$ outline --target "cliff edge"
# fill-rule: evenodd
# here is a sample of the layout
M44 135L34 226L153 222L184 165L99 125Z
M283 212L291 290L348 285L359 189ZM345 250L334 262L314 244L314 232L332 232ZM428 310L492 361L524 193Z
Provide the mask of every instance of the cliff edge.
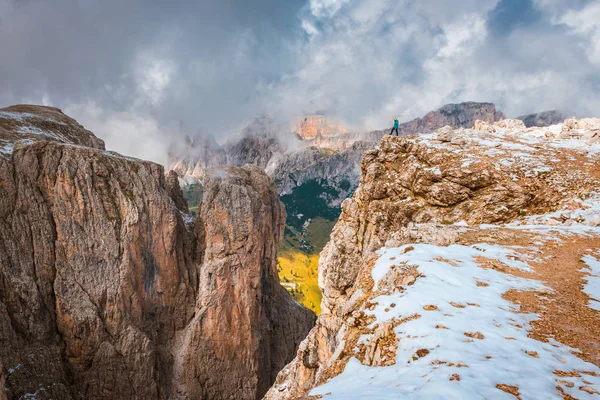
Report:
M526 128L522 121L475 122L473 130L448 127L417 137L384 137L378 145L364 155L360 185L354 196L343 203L341 216L319 263L319 284L323 292L322 313L307 339L301 344L296 359L281 372L265 399L321 398L325 399L466 398L595 398L600 386L600 291L597 284L600 273L600 169L596 161L600 151L600 119L573 120L545 128Z

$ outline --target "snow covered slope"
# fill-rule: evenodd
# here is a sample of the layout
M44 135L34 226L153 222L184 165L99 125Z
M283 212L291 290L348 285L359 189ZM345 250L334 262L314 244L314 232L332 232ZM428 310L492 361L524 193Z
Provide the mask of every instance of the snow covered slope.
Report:
M600 168L597 159L600 149L600 120L572 120L547 128L526 128L521 121L505 120L492 124L477 122L474 129L441 129L432 134L409 138L384 137L378 147L364 155L360 187L352 198L344 202L342 215L320 260L319 283L323 291L322 314L308 338L301 345L296 359L281 372L267 399L320 398L327 399L436 399L506 398L533 399L562 398L591 399L600 397Z
M367 300L376 307L362 310L370 322L356 343L353 355L341 374L310 392L332 399L352 399L375 398L379 399L468 398L503 398L499 390L527 399L550 398L559 393L579 398L595 398L591 395L600 387L600 367L583 360L580 352L551 338L541 341L532 336L535 328L532 322L541 322L540 315L522 308L505 293L527 293L534 297L538 307L549 301L548 294L552 290L526 261L543 262L542 246L529 249L520 246L476 245L453 245L445 247L419 244L383 250L372 272L375 284L383 287ZM412 285L389 285L410 266L419 275ZM493 264L502 266L505 270L490 268Z

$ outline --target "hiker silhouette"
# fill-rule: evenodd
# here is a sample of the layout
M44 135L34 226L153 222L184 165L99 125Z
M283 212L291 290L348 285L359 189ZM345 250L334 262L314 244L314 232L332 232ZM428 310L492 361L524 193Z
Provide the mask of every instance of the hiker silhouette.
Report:
M398 119L396 118L394 118L394 124L392 130L390 132L391 136L395 130L396 133L396 136L399 136L398 127L399 127L398 123Z

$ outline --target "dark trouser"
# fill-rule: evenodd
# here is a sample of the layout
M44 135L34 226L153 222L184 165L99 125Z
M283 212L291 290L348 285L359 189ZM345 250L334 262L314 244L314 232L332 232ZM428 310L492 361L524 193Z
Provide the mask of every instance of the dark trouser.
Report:
M398 136L399 135L398 130L397 126L396 128L395 126L390 132L390 134L391 136L394 131L396 132L396 136Z

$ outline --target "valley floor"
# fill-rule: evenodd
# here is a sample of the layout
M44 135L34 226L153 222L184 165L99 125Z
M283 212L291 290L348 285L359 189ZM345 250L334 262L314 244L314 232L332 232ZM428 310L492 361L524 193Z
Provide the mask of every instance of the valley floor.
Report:
M318 286L317 279L319 254L312 254L308 255L298 250L284 246L279 249L278 266L278 270L281 283L288 291L294 299L313 311L318 315L320 312L321 292Z
M308 221L305 227L298 230L288 224L283 243L279 250L278 261L278 270L281 283L290 293L294 299L319 315L321 311L320 305L322 296L318 283L318 269L319 255L326 243L335 223L325 218L318 217Z

